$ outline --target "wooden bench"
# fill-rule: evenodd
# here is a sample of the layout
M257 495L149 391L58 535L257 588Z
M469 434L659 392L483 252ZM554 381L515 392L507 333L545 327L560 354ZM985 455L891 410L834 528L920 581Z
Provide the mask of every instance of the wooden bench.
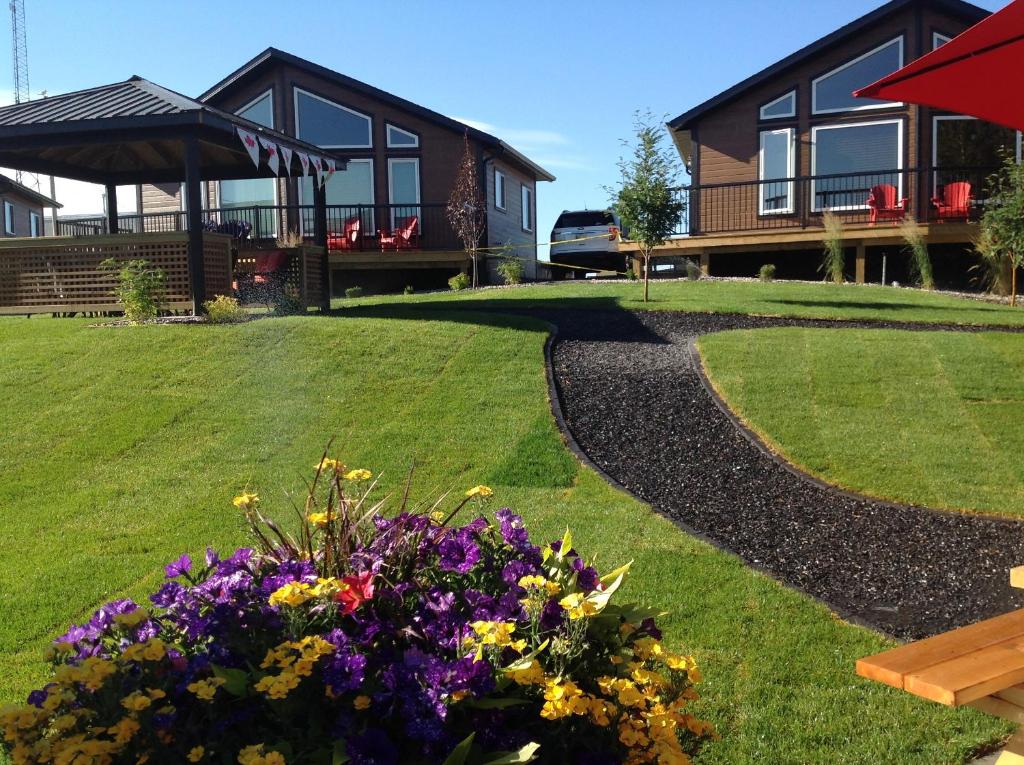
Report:
M1024 613L1021 609L1000 616L893 649L858 661L856 665L857 674L948 706L969 706L1024 726ZM1024 765L1024 727L1021 727L1007 743L996 765ZM1011 586L1024 589L1024 566L1011 570Z

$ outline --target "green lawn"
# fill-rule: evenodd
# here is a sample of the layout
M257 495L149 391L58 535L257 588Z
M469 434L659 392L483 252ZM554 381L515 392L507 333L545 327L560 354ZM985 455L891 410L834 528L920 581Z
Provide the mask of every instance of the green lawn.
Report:
M284 508L331 435L348 463L384 471L387 486L399 485L411 460L418 460L418 492L488 483L500 501L524 513L537 538L555 538L569 523L580 546L608 566L635 558L628 596L672 611L665 624L669 638L695 651L706 673L701 711L718 725L723 738L700 761L734 765L748 763L961 763L972 750L1006 734L1008 727L967 709L955 712L856 678L854 660L885 647L885 639L837 620L828 610L742 565L738 560L695 540L578 465L562 445L549 413L542 360L543 326L525 319L397 308L385 317L271 319L229 327L183 326L92 330L78 320L0 319L0 391L0 511L5 521L0 556L0 699L15 699L45 678L38 653L56 632L109 597L141 596L160 581L163 564L185 550L199 554L208 543L224 549L245 541L241 520L229 501L243 486L258 489L268 507Z
M1024 432L1019 419L1024 397L1024 335L1000 333L913 332L880 330L777 329L727 332L703 337L698 343L711 380L730 404L772 447L794 463L832 483L883 498L941 508L1024 515Z
M867 285L835 285L778 281L771 282L654 281L651 286L651 303L642 303L642 284L616 282L568 282L532 285L511 289L489 289L465 293L439 292L409 295L390 295L333 301L336 307L425 304L464 307L469 304L498 308L505 306L516 308L539 307L615 308L752 314L810 318L997 325L1024 325L1024 309L930 293L924 291Z

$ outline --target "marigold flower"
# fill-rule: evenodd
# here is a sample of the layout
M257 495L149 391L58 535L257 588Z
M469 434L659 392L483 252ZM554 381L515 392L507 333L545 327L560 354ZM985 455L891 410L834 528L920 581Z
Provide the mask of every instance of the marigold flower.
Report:
M311 513L307 516L307 520L313 525L321 527L327 526L331 519L336 518L336 514L325 512L317 512L315 513Z
M200 699L206 701L211 701L216 693L217 689L225 683L225 679L217 677L213 677L207 679L196 681L187 685L186 689L195 695Z
M338 473L342 472L346 466L341 461L333 458L326 457L321 460L320 463L313 465L314 469L318 469L322 472L326 472L330 471Z
M358 695L353 701L353 705L355 709L360 711L368 709L371 705L371 700L369 696L363 695Z
M470 497L478 496L482 498L487 498L493 496L494 492L490 487L483 485L478 485L466 491L465 496Z
M268 601L271 606L279 606L286 605L292 607L296 607L304 603L313 597L311 586L305 582L289 582L279 588L271 594Z
M141 711L152 705L152 699L138 691L136 691L123 698L120 704L126 709L133 711Z
M366 469L354 469L345 473L343 477L345 480L356 481L364 481L372 478L372 472Z
M254 493L243 492L243 493L237 496L233 500L233 504L236 508L245 509L259 502L260 500L258 496Z
M205 749L202 745L197 745L190 750L187 756L188 761L192 763L197 763L204 757Z

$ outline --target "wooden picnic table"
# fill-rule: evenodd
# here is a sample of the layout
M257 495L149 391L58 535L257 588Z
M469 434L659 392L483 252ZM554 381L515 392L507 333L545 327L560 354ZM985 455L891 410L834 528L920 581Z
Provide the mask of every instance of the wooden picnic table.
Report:
M1020 609L997 617L908 644L857 661L856 670L858 675L901 689L918 696L952 707L969 706L1024 726L1024 612ZM1011 736L996 765L1024 765L1024 727ZM1024 589L1024 566L1011 570L1011 586Z

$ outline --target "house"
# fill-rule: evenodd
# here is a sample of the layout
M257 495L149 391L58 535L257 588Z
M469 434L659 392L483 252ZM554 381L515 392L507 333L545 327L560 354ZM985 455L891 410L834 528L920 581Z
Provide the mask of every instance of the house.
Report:
M967 256L983 201L985 180L1001 161L1001 151L1021 155L1020 136L1011 129L914 105L855 98L851 92L911 62L987 16L989 12L962 0L893 0L683 113L667 124L693 182L683 193L689 208L679 236L667 245L664 252L700 258L704 271L719 275L755 275L760 264L772 261L783 278L819 278L823 213L832 210L844 223L850 276L858 281L879 281L887 265L886 280L904 279L903 241L895 224L913 216L930 246L939 282L963 284L972 259Z
M269 48L208 89L198 100L319 146L348 163L327 182L329 261L334 295L351 285L400 287L408 283L437 284L469 266L463 247L448 222L445 207L453 187L466 136L480 172L479 183L487 202L486 231L481 245L491 248L506 246L524 261L527 278L536 277L536 184L555 177L501 139L392 94L286 52ZM209 220L243 219L252 226L251 239L271 242L287 234L308 235L311 225L305 206L312 205L312 179L291 177L206 183ZM173 184L142 186L138 192L139 213L147 214L181 209L181 188ZM413 231L403 247L381 247L396 232ZM492 256L487 263L492 278L499 258Z
M6 176L0 175L0 200L3 206L3 237L40 237L45 235L44 226L44 208L58 208L62 206L54 200Z

